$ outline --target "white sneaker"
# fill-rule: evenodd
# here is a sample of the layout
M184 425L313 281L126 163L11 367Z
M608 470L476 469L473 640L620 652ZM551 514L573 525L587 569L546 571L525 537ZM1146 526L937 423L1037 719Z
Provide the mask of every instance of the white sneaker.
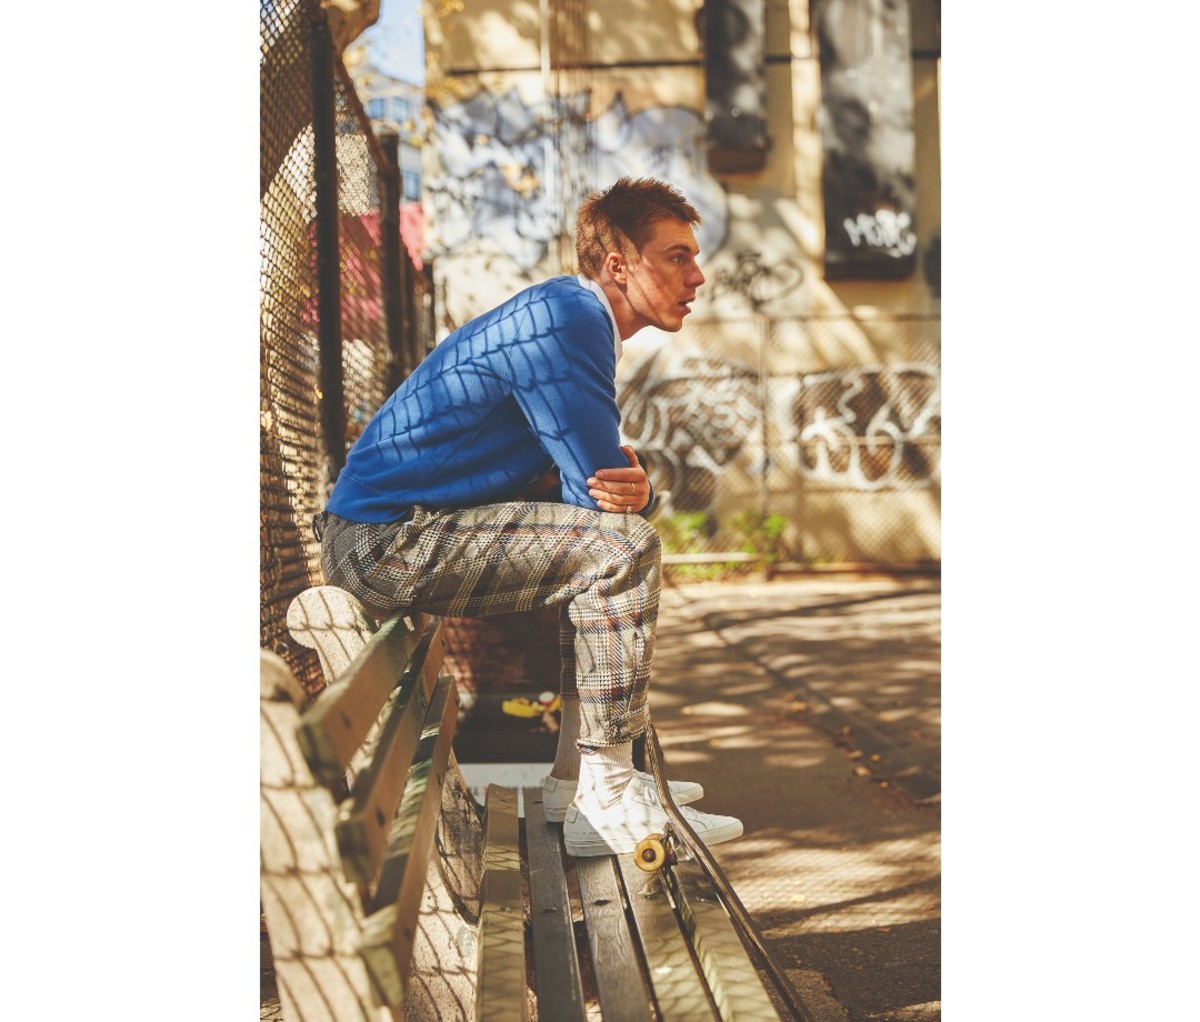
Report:
M547 822L560 823L564 821L566 811L577 793L578 780L561 780L548 775L543 782L542 788L544 817ZM696 801L703 797L704 791L700 783L689 781L668 781L668 786L672 797L676 804L682 806ZM657 791L653 777L646 772L634 771L634 777L641 781L652 793Z
M656 795L635 776L626 788L620 800L606 809L573 803L566 811L563 830L566 852L575 857L629 853L647 835L663 831L668 819ZM703 813L687 807L679 811L707 846L738 838L744 832L741 821L732 817Z

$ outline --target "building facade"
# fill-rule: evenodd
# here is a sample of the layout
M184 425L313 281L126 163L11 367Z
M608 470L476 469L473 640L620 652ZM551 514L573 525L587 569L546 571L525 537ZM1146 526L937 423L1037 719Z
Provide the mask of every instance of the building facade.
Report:
M377 135L384 130L393 131L399 138L398 151L401 195L400 216L401 235L410 257L418 270L423 268L426 245L422 190L423 148L426 123L423 85L385 72L372 64L368 41L365 35L352 43L344 54L345 63L359 97Z
M423 171L427 255L433 255L444 333L523 287L553 273L574 272L573 212L583 195L623 175L660 177L678 186L704 216L698 234L707 282L677 336L647 329L627 342L618 384L627 437L648 460L667 501L656 523L673 553L755 550L796 564L940 562L940 303L939 8L935 0L662 0L653 3L565 0L515 5L497 0L439 0L426 8L428 134Z

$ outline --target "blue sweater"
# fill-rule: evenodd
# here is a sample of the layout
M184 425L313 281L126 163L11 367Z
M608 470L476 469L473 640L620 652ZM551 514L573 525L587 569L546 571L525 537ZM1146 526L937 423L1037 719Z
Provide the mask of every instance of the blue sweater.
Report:
M449 334L383 404L350 451L326 507L336 515L358 522L391 522L416 505L457 508L515 500L527 485L556 465L562 478L562 501L598 511L585 480L599 469L628 466L619 439L620 416L615 397L615 325L602 299L571 276L559 276L529 288Z

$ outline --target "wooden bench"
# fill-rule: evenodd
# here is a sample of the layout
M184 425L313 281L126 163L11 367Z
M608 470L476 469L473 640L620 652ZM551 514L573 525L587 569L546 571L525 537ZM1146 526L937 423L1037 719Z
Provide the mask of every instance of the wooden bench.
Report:
M715 891L694 861L680 861L655 874L641 871L630 856L573 858L565 854L560 826L544 822L540 789L489 786L481 809L458 769L452 745L458 714L455 681L440 668L444 646L437 619L397 617L376 626L349 593L322 585L295 599L287 620L294 639L316 650L330 682L315 700L308 700L283 659L264 649L261 655L261 893L285 1020L470 1019L611 1020L770 1019L792 1017L786 1005L778 1009Z

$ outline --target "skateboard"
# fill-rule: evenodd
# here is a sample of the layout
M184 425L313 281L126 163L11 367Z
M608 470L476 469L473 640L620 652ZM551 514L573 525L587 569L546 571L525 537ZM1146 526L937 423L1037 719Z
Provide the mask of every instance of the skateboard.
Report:
M741 902L720 865L689 824L670 794L662 752L653 723L648 723L645 732L645 753L660 801L669 820L662 831L647 835L637 845L633 853L635 864L645 872L654 873L684 857L694 859L713 886L744 943L755 952L796 1019L808 1019L809 1015L802 1006L800 998L783 970L768 952L761 934Z
M501 711L506 716L536 720L533 730L544 732L554 736L561 727L562 697L547 691L540 694L535 701L523 696L506 699L501 703Z

